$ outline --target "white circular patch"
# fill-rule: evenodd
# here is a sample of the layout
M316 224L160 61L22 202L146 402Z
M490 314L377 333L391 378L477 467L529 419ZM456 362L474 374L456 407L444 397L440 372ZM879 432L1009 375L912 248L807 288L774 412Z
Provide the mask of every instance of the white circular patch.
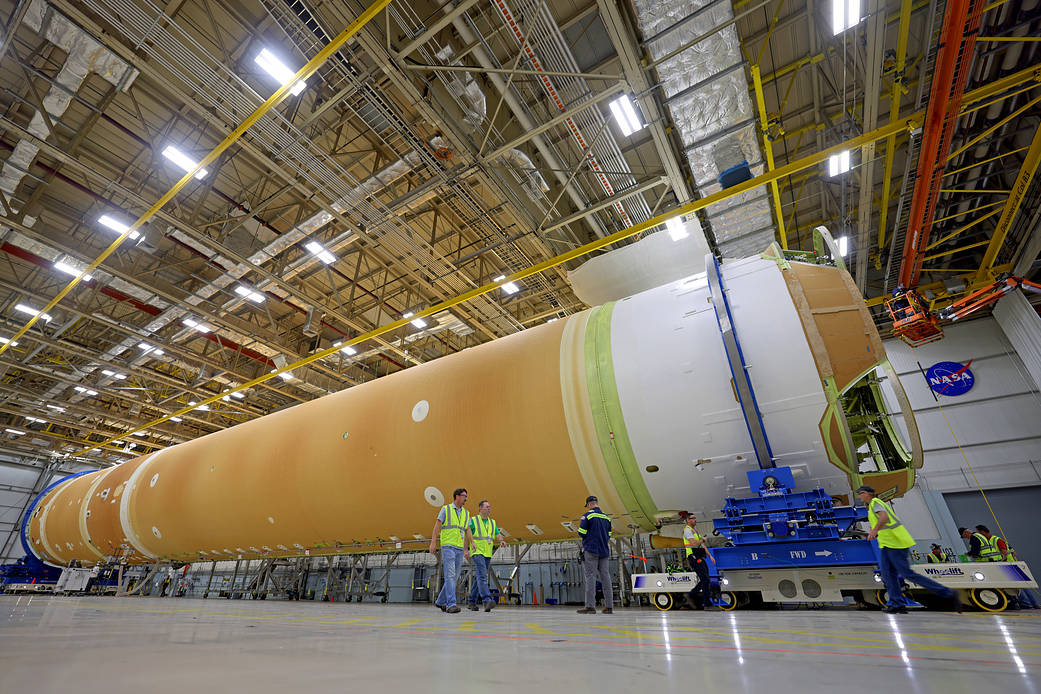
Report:
M155 473L152 477L150 481L150 487L154 487L156 484L159 478L159 473Z
M424 498L427 503L434 507L439 507L445 504L444 495L440 490L433 486L429 486L423 491Z
M153 534L156 538L161 539L162 537L161 533L157 527L153 526L151 530Z
M274 524L275 523L275 519L272 517L268 517L267 519L270 524Z
M296 543L295 542L293 546L298 549L302 549L304 548L302 544Z
M421 400L416 403L412 409L411 416L414 422L421 422L426 418L429 412L429 403L425 400Z

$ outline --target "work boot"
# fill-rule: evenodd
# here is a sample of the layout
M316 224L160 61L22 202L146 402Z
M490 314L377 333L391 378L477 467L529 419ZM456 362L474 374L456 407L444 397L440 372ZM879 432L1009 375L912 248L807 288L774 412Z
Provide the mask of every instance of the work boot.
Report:
M445 610L447 613L451 613L453 614L458 613L462 610L456 605L452 605L454 606L449 607Z
M596 614L596 609L587 607L575 611L579 614Z
M609 607L606 607L601 610L602 615L603 614L613 614L613 608Z
M904 607L896 607L886 606L881 611L886 614L908 614L908 610Z
M704 607L705 612L706 611L721 611L721 608L714 604L710 603Z
M446 607L442 605L437 605L437 606L442 612L446 612Z
M484 610L485 612L489 612L495 607L495 603L493 601L489 600L484 602ZM476 605L475 608L473 609L476 609Z
M470 604L468 607L469 610L474 611L478 611L479 609L478 605L476 604Z
M959 597L957 592L953 592L948 601L948 605L949 609L958 613L963 613L963 608L962 603Z

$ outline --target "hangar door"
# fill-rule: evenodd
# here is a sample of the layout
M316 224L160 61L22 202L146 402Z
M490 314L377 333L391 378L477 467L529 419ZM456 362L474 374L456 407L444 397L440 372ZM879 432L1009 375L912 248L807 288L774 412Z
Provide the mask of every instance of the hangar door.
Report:
M1041 485L1015 488L987 490L987 496L1009 541L1016 552L1019 560L1026 561L1035 575L1041 570L1041 535L1037 532L1041 523ZM944 498L957 525L971 528L977 524L985 524L994 534L1000 534L980 492L945 493Z

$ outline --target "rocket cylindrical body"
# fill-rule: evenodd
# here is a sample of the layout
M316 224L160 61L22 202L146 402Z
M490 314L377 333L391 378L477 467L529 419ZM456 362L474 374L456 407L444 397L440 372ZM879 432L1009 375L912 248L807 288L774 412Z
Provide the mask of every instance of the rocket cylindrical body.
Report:
M587 495L595 493L619 526L650 530L681 508L712 516L725 497L747 488L746 471L757 466L746 404L739 401L721 331L729 319L720 316L704 276L698 275L355 387L106 469L68 479L37 498L24 527L24 541L40 559L62 565L75 558L87 565L118 554L133 563L158 559L184 561L420 548L429 540L435 516L457 486L469 489L472 510L480 499L490 499L501 528L523 541L574 537L573 524ZM888 366L878 336L848 274L836 268L798 264L766 255L726 264L721 277L763 430L769 438L774 464L792 466L800 476L842 496L864 479L896 495L908 490L921 463L920 443L901 388ZM888 415L902 406L903 420Z

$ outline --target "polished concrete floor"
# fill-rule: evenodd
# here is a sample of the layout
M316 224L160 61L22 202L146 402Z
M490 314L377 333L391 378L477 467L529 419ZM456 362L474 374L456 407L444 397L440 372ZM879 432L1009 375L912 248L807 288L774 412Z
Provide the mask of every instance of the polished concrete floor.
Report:
M1041 692L1041 616L1036 612L981 614L914 613L903 617L839 609L716 613L658 612L650 608L619 610L613 615L578 616L572 608L514 607L447 615L430 606L142 598L0 596L0 692L106 692L296 693L305 691L414 692L699 692L870 692L874 694L988 692Z

